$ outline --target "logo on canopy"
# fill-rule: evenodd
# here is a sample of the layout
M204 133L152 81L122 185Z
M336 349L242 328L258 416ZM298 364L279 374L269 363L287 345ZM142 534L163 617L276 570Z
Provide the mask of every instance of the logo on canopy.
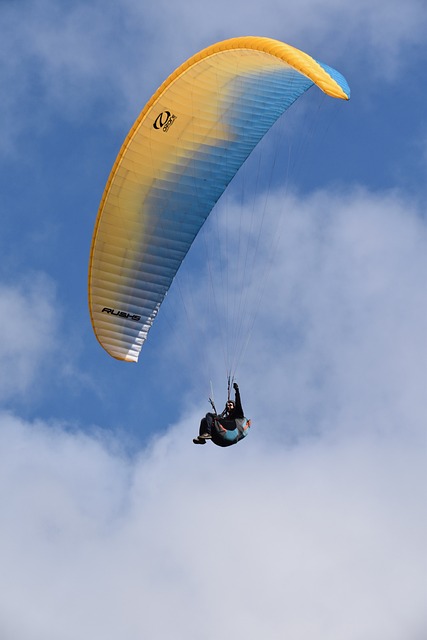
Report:
M165 132L167 132L174 122L176 120L177 116L173 114L169 111L165 110L158 115L153 124L153 127L157 130L161 129Z
M102 309L102 313L106 313L111 315L116 316L138 322L141 320L141 316L137 314L132 314L124 311L118 310L111 308L105 307Z

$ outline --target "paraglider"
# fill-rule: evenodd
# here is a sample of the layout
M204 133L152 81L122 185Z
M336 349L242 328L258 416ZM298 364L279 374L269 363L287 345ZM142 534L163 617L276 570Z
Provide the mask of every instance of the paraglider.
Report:
M93 235L89 268L89 309L94 333L102 346L112 357L129 362L137 362L143 345L168 290L191 245L212 209L238 170L260 140L287 109L314 84L331 97L349 100L350 92L347 82L340 73L290 45L263 37L238 37L212 45L190 58L168 77L144 107L125 140L114 164L102 197Z
M207 440L211 440L215 444L222 447L233 445L248 435L251 423L249 419L244 416L238 384L234 382L233 387L235 391L235 400L228 399L222 413L218 415L213 404L214 413L208 413L201 421L199 429L199 435L193 439L193 444L205 444Z
M163 83L144 107L128 134L113 166L100 203L91 245L88 286L90 316L96 338L109 355L122 361L137 362L144 342L176 274L197 235L214 207L239 169L268 131L299 97L315 84L330 97L349 100L350 90L344 77L337 71L290 45L265 37L239 37L220 42L204 49L179 66ZM228 400L224 412L206 414L194 443L203 444L209 439L220 447L238 443L249 432L250 422L244 415L238 386L234 383L235 401ZM228 379L236 371L226 364ZM245 305L241 304L242 318L246 313Z

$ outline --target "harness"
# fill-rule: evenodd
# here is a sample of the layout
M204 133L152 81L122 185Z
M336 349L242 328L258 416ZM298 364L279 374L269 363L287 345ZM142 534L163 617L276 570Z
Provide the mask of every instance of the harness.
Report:
M229 420L218 418L214 419L212 431L212 439L215 444L225 447L234 444L245 437L248 433L251 425L251 420L245 417L241 418L237 418L233 420Z

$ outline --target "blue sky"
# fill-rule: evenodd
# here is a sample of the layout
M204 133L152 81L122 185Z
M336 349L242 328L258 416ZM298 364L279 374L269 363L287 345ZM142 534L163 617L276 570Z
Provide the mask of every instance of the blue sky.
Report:
M282 4L269 0L255 6L231 0L147 4L131 0L61 3L39 0L0 3L0 181L1 185L0 348L0 588L0 635L7 640L86 638L257 638L421 640L426 636L426 390L427 374L426 209L427 129L425 115L425 81L427 10L424 1L292 1ZM92 231L104 185L121 143L140 110L166 76L190 55L220 39L249 34L277 38L302 49L345 74L353 93L349 103L337 103L311 91L294 117L303 124L304 151L291 150L292 167L283 181L276 172L269 189L250 190L246 207L238 206L238 189L232 191L199 242L150 333L137 366L110 359L94 339L87 310L87 268ZM249 438L228 450L191 443L207 404L211 377L219 405L226 391L215 318L207 312L207 281L199 276L207 243L229 231L249 207L266 212L267 228L276 232L277 250L270 254L271 233L263 235L258 256L269 255L268 278L257 265L248 298L263 292L251 338L237 373L245 408L254 425ZM261 157L265 163L280 138L267 140ZM183 305L179 299L187 286L192 292ZM251 184L253 164L242 180ZM290 150L283 142L282 161Z

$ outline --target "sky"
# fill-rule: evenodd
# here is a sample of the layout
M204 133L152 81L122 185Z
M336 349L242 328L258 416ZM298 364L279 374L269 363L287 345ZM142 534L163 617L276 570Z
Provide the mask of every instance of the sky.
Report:
M427 337L426 242L427 126L426 117L427 7L424 0L339 0L244 3L239 0L156 2L90 0L58 3L53 0L0 1L0 182L1 188L0 343L0 639L9 640L141 639L424 640L427 636L427 467L426 430ZM302 130L288 145L280 128L264 143L260 164L267 167L274 145L281 168L254 189L252 164L197 240L153 327L137 365L119 362L107 356L93 335L87 307L87 270L92 232L104 186L121 143L141 109L166 76L190 56L214 42L239 35L265 35L294 45L342 72L351 86L351 101L338 103L312 88L293 117ZM226 387L217 322L207 306L206 248L234 229L238 208L243 220L249 210L265 212L265 224L247 294L254 324L236 374L251 427L249 437L231 448L192 445L200 419L209 408L210 380L219 406L225 401ZM246 183L245 199L238 195Z

